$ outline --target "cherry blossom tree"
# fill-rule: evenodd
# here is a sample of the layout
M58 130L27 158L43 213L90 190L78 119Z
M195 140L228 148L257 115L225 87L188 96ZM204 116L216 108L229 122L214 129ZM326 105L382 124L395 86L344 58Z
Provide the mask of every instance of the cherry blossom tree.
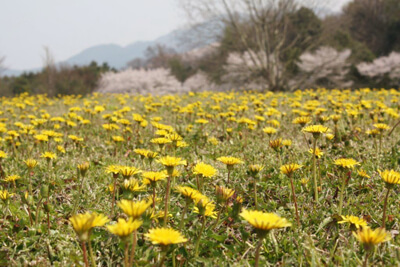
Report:
M209 81L206 74L200 71L190 77L182 84L170 73L170 70L163 68L158 68L156 69L129 69L119 72L108 72L102 75L97 91L103 93L119 93L142 94L144 95L149 93L158 95L180 93L192 91L194 92L203 90L212 91L218 90L217 86Z
M297 64L301 72L294 82L292 80L292 86L303 87L307 87L324 86L340 88L348 87L352 85L352 81L348 81L346 77L349 71L350 63L347 61L351 54L351 50L347 49L340 52L333 48L324 46L319 48L314 52L306 52L301 55Z
M99 84L98 92L107 93L120 93L143 94L170 94L182 92L183 88L180 82L173 76L171 74L169 70L164 68L158 68L156 69L147 69L149 70L141 69L129 69L119 72L108 72L102 75Z
M398 87L400 84L400 53L396 52L392 52L387 56L377 58L373 62L369 63L364 62L357 65L357 69L360 74L367 77L375 80L379 82L385 79L389 78L393 86L397 85Z

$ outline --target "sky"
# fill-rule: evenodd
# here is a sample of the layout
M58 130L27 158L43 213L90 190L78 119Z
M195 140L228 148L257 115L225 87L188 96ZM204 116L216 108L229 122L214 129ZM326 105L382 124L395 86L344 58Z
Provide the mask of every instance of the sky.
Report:
M29 69L43 66L44 46L49 48L56 61L63 61L87 48L95 45L112 43L124 46L137 41L153 40L178 28L184 26L185 17L176 0L33 0L0 0L0 57L5 57L5 66L9 69ZM336 4L331 8L336 11L340 9L341 4L350 0L333 0Z

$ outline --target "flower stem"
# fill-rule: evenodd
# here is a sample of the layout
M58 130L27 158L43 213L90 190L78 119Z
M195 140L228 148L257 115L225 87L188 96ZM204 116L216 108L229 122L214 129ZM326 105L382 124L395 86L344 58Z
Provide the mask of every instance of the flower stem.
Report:
M263 245L263 239L265 238L259 238L259 239L256 249L255 255L255 259L254 266L257 267L259 266L259 259L262 243Z
M228 204L229 201L227 199L223 207L221 207L223 208L219 210L219 213L218 213L216 222L212 229L215 229L218 225L220 218L221 214L225 214L224 213L227 208Z
M175 250L173 250L172 253L172 266L175 267L176 267L176 261Z
M111 213L111 217L113 217L114 212L114 208L116 200L115 198L116 186L116 181L118 180L114 177L113 191L112 198L112 206Z
M127 242L125 242L124 257L124 266L127 267L129 266L129 243Z
M82 247L83 255L85 266L85 267L89 267L89 264L87 254L86 246L85 242L83 242L81 243Z
M94 256L92 247L90 239L88 242L89 253L91 261L93 267L97 266L96 265L95 257ZM90 237L90 234L89 235Z
M47 213L47 223L48 233L50 236L50 218L49 211L45 212Z
M365 254L364 262L363 263L363 267L367 267L368 265L368 261L369 253L368 250Z
M341 188L340 193L339 208L338 214L341 215L342 215L342 209L344 194L345 186L346 182L346 178L345 177L341 178L343 179Z
M383 212L382 225L382 226L380 227L385 228L386 214L387 204L390 191L390 188L387 188L387 192L385 197L384 204Z
M169 199L171 183L171 175L168 176L167 185L165 200L164 215L164 226L166 226L167 222L168 213L169 205Z
M289 176L291 184L292 193L293 199L295 206L296 218L298 226L300 226L300 221L298 211L297 201L295 192L294 187L293 180L291 176Z
M166 258L167 252L166 250L163 254L163 255L159 264L159 267L163 266L164 263Z
M27 208L30 221L30 225L33 226L33 221L31 211L28 203Z
M4 178L4 172L0 161L0 177L3 178ZM1 162L1 158L0 160Z
M304 135L305 142L309 150L309 147L310 149L309 143L307 139L306 135L303 131L303 137Z
M28 169L28 172L30 172L29 175L29 183L28 188L30 197L32 194L32 178L33 172L29 171ZM0 165L0 169L1 171L1 167Z
M137 241L137 233L136 229L133 233L132 246L131 253L130 257L129 266L133 266L134 258L135 254L135 250Z
M37 227L39 219L40 206L42 201L42 198L40 198L37 204L35 216L35 227Z
M199 179L199 175L197 175L196 178L196 185L198 190L200 190L200 184Z
M156 187L154 184L152 192L152 200L153 204L152 202L153 210L154 212L155 210L155 202L156 198L155 200L156 196Z
M205 215L203 215L202 218L202 226L199 233L195 246L195 257L199 256L198 255L199 246L201 238L203 232L205 227L206 219Z
M79 197L82 193L83 183L84 176L80 177L79 172L78 173L78 179L81 178L80 188L78 192L79 196L77 198L76 196L75 202L73 207L73 211L72 214L75 214L77 206L79 205L80 201L81 198Z
M253 178L254 184L254 195L255 205L255 209L256 211L258 207L257 192L257 181L255 177Z
M317 184L316 169L316 158L314 154L316 149L316 144L317 140L314 136L313 145L313 149L314 153L312 154L313 160L313 173L314 191L314 196L316 203L319 203L318 192Z

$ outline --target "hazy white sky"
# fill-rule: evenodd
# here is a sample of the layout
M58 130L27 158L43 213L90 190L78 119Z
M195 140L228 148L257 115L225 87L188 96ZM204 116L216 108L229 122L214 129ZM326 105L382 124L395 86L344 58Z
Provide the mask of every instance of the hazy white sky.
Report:
M135 41L144 40L152 40L173 30L183 25L185 21L184 16L178 5L178 0L35 0L0 0L0 56L6 56L5 65L11 69L28 69L42 66L43 46L48 46L58 62L66 59L88 47L95 45L112 43L122 45L126 45ZM336 6L335 10L339 10L340 2L345 2L350 0L334 0Z

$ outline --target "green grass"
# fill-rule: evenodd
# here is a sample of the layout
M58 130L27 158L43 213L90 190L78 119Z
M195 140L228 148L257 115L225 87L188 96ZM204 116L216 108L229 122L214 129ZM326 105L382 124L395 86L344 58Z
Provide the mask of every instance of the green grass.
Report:
M74 202L78 200L77 212L94 211L104 214L113 221L125 216L119 208L111 215L112 194L107 189L113 182L112 174L105 174L105 167L114 164L134 166L144 170L164 170L163 166L155 161L150 165L148 160L143 160L132 151L137 147L158 151L158 147L149 141L154 138L156 129L150 122L153 117L162 117L160 123L172 126L190 146L174 150L171 145L166 145L160 154L181 157L187 161L187 165L178 167L180 175L173 180L173 185L185 185L196 188L196 177L191 171L196 162L202 161L218 169L218 175L205 181L203 194L216 201L215 185L221 185L235 190L235 195L243 198L242 208L253 209L254 203L252 178L248 174L249 164L259 164L265 166L258 176L257 190L259 210L276 213L292 222L293 227L273 231L266 237L261 250L260 266L357 266L362 264L365 252L346 224L337 224L335 220L338 211L339 195L343 172L333 164L336 158L353 158L362 164L347 174L351 177L345 187L343 214L364 217L371 228L381 227L385 186L377 170L398 169L400 153L398 128L388 137L388 131L384 132L381 152L377 153L377 139L364 133L379 121L393 127L397 120L392 113L399 115L399 92L383 90L335 91L319 90L293 94L285 93L205 93L169 96L94 95L86 97L68 97L49 99L43 96L23 96L1 99L0 117L4 127L0 123L1 148L9 156L0 162L6 176L15 174L21 176L14 187L12 183L1 182L2 188L16 194L6 202L0 202L0 265L15 266L60 266L83 265L82 250L76 234L69 221L72 214ZM221 217L219 225L213 229L215 219L207 218L205 229L201 239L198 257L194 256L195 242L201 227L201 217L193 211L193 203L189 207L182 232L189 242L169 247L165 266L253 266L257 237L251 226L237 215L239 210L232 197ZM299 126L291 122L300 112L308 112L313 124L319 124L316 108L324 108L320 114L327 116L341 112L341 118L338 123L338 135L332 141L324 136L316 144L324 153L317 168L319 190L319 205L313 198L312 157L308 151L313 135L307 134L308 145ZM370 266L396 266L400 260L398 232L400 208L398 200L399 187L395 186L389 197L386 228L392 235L392 240L376 246L368 261ZM119 239L107 231L104 226L93 229L91 238L96 264L103 266L123 265L124 248ZM137 266L156 265L160 260L160 248L144 238L150 228L162 226L162 219L157 222L144 218L144 222L138 233L135 262ZM289 179L279 172L280 164L297 163L304 167L294 173L294 183L299 209L301 226L297 227ZM262 130L270 119L278 120L280 124L272 138L292 139L292 146L282 149L280 157L269 145L269 138ZM171 189L169 226L177 230L185 203L184 198ZM29 182L29 173L24 162L28 158L36 159L39 163L32 171L33 192L28 205L23 201ZM236 165L231 173L231 182L227 184L227 167L215 159L221 156L234 156L243 160L244 164ZM53 130L62 134L63 142L56 143L53 138L42 144L33 137L43 130ZM120 130L106 131L101 125L112 122L113 117L129 119L131 133L120 123ZM40 189L50 181L49 206L50 232L47 223L47 215L42 205ZM117 198L144 199L151 195L151 188L143 192L124 193L121 188ZM79 192L80 181L76 165L89 161L90 166L83 184L83 192ZM156 210L163 211L166 182L158 182ZM142 114L149 123L145 128L132 120L132 113ZM55 152L58 157L49 164L40 155L45 151ZM36 132L24 133L14 122L21 122L25 125L33 125ZM77 127L68 127L65 122L50 121L57 116L76 122ZM258 123L252 131L246 123L236 122L242 117ZM125 137L123 144L115 144L110 138L115 135ZM361 178L356 172L361 169L365 170L372 178ZM85 140L76 144L67 137L72 134ZM43 124L38 124L31 116L47 118ZM210 121L203 126L195 123L200 117ZM19 131L19 137L9 138L9 130ZM38 224L31 225L28 213L28 206L34 222L38 216ZM94 106L104 106L105 111L94 113ZM214 136L219 141L216 146L207 140ZM333 130L335 126L331 120L323 124ZM65 148L66 154L57 151L58 144ZM352 117L349 110L358 110L359 115ZM263 116L266 120L257 122L255 115ZM80 124L81 119L90 120L91 124ZM72 114L68 110L73 107L81 107ZM131 111L121 112L122 107L129 107ZM60 129L54 129L54 124L60 124ZM24 108L17 107L21 103L26 103ZM217 204L216 212L223 207ZM124 182L120 175L118 183ZM301 183L302 177L309 181ZM107 120L104 114L111 114Z

